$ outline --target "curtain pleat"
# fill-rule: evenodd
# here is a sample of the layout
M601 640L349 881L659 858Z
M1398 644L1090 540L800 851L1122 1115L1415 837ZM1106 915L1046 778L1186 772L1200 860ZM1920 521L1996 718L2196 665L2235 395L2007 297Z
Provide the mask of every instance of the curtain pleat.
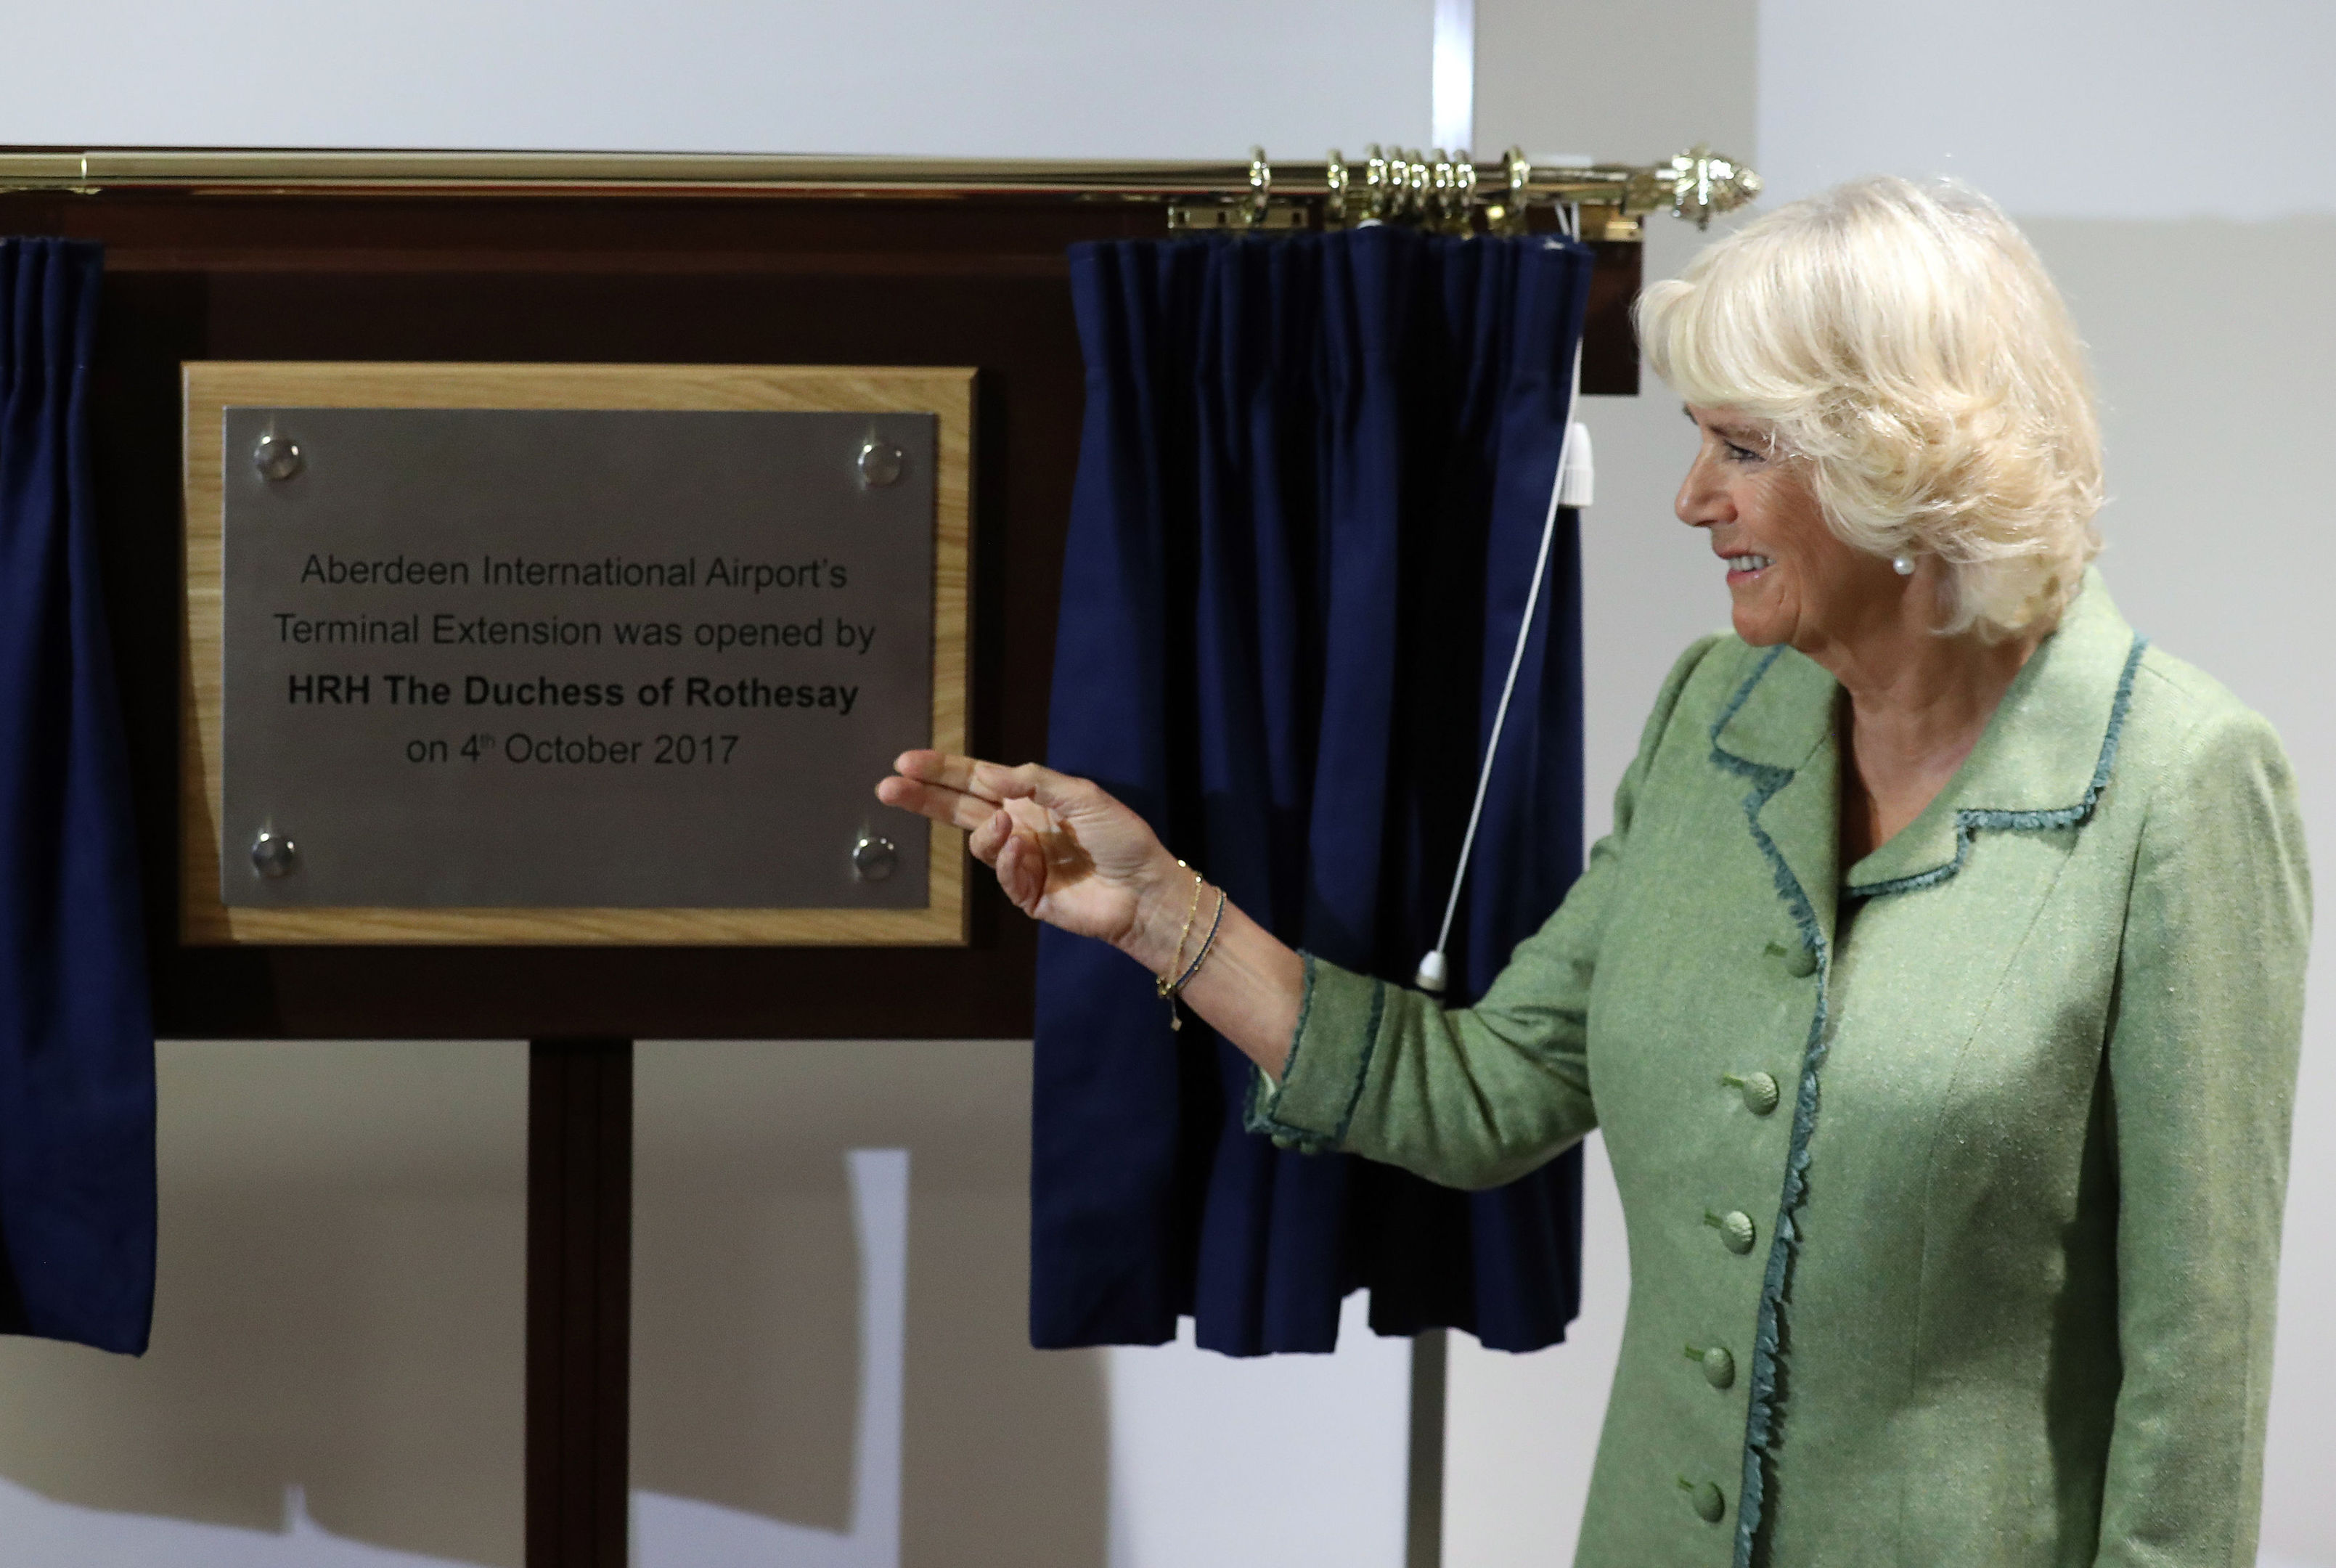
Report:
M1118 242L1075 247L1071 268L1089 398L1065 566L1047 761L1103 784L1278 936L1342 965L1404 982L1434 939L1531 580L1558 455L1591 264L1586 248L1557 239L1444 239L1387 227L1280 241ZM1241 1129L1247 1062L1202 1027L1173 1033L1148 976L1107 948L1048 930L1041 934L1033 1155L1032 1335L1039 1346L1164 1342L1191 1313L1202 1345L1236 1355L1331 1349L1342 1296L1366 1287L1380 1333L1463 1327L1494 1347L1523 1350L1560 1339L1578 1304L1580 1156L1572 1153L1505 1189L1467 1195L1345 1156L1303 1156ZM1580 595L1573 516L1564 513L1537 608L1451 950L1454 1002L1473 998L1558 901L1581 863Z
M102 261L99 246L55 239L0 240L0 1328L136 1354L147 1345L155 1254L154 1062L125 749L98 579L87 410Z

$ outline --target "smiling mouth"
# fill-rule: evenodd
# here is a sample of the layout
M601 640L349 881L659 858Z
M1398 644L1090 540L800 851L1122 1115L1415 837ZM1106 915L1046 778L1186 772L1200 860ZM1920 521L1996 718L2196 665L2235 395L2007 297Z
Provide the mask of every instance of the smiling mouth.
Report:
M1728 568L1727 578L1731 582L1755 576L1773 565L1773 559L1763 555L1747 553L1723 557Z

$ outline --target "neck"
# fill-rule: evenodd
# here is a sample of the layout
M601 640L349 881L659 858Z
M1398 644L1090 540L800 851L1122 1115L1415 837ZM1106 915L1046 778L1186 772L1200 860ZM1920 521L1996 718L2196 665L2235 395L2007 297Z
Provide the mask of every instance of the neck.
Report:
M2037 646L2037 638L2014 639L1990 645L1968 637L1942 638L1925 632L1922 642L1907 647L1892 658L1869 647L1840 660L1817 659L1835 676L1847 696L1860 761L1885 766L1910 765L1952 754L1954 766L1973 748L2006 691Z
M1865 622L1801 649L1835 676L1845 693L1850 721L1845 737L1844 850L1863 856L1912 821L1944 786L1975 746L2007 690L2042 638L2035 633L1989 644L1973 636L1943 637L1932 630L1925 616L1936 600L1927 570L1905 585L1907 590L1879 604Z

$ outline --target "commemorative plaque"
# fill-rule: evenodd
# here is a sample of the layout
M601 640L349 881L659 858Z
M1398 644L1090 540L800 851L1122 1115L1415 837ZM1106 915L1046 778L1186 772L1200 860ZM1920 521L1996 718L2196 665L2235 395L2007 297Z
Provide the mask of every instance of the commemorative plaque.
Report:
M959 933L958 836L876 804L871 787L904 747L962 744L963 394L933 398L932 372L860 372L847 389L831 373L652 367L190 366L190 654L217 661L216 703L196 715L213 862L189 897L190 933L264 940L935 940ZM216 420L217 593L215 648L198 608L194 432ZM514 376L532 369L538 394L514 396ZM926 381L865 395L889 375ZM706 378L728 378L728 394L707 398Z

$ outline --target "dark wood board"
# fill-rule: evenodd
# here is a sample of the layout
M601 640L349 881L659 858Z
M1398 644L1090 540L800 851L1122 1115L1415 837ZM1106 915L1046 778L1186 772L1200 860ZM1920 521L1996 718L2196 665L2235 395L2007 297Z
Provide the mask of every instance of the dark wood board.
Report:
M1066 247L1078 239L1164 237L1159 205L1018 199L221 195L112 191L98 195L0 194L0 233L68 235L107 244L107 274L92 406L102 550L141 832L158 1030L177 1037L1025 1037L1032 1027L1034 930L977 876L966 949L195 948L178 942L175 837L180 667L180 364L188 358L964 365L981 368L975 425L972 727L977 752L1016 760L1043 755L1060 559L1083 404L1083 375L1067 288ZM1585 391L1634 393L1638 363L1627 311L1640 282L1640 246L1600 244L1584 360Z

